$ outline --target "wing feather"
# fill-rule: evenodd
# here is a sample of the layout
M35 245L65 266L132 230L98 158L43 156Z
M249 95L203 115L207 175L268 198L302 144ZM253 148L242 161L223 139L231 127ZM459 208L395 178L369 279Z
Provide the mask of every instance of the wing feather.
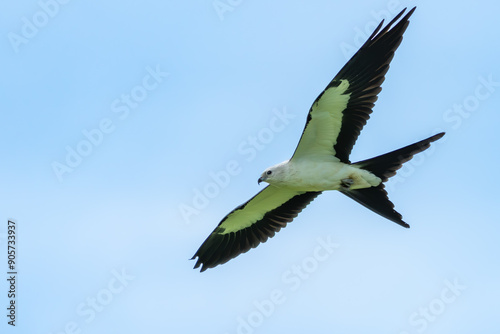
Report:
M402 41L402 36L408 26L410 17L416 8L413 8L398 22L406 9L402 11L388 24L382 29L383 21L358 51L345 65L312 104L307 119L305 127L298 145L292 157L295 160L304 158L313 159L329 159L333 156L341 162L350 163L349 156L360 133L369 118L384 80L394 53Z
M195 254L192 259L198 258L194 268L202 266L201 271L223 264L233 258L266 241L295 218L320 192L301 192L283 189L272 186L267 186L254 197L228 214L203 243Z

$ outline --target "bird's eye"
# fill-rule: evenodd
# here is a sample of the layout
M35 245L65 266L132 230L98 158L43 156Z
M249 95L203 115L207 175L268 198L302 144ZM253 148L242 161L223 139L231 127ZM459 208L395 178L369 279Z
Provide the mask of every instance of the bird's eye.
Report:
M272 171L267 171L266 173L267 175L271 175L272 173Z

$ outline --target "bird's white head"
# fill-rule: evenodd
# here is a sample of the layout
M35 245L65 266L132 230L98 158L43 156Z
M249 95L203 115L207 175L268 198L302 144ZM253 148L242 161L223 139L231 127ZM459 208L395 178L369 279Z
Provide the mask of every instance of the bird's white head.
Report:
M282 183L286 181L287 171L287 166L286 161L282 163L278 164L268 168L262 173L258 180L259 185L262 182L266 182L270 184L278 184Z

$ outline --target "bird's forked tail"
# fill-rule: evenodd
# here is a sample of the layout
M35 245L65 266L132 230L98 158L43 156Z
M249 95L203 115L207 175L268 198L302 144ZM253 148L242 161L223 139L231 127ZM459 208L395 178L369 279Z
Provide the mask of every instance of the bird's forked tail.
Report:
M401 214L394 210L394 205L389 199L383 184L391 177L395 175L397 170L401 168L404 163L411 160L414 155L423 151L429 148L431 143L443 137L445 133L443 132L418 142L388 153L369 159L354 163L353 165L369 171L383 180L377 187L351 190L341 190L342 193L380 215L404 227L409 228L408 224L402 220Z

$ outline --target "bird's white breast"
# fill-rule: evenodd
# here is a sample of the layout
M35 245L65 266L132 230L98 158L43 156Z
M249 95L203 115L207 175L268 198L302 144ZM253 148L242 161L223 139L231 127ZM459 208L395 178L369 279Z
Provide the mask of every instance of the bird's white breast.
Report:
M308 191L313 191L336 190L340 189L342 184L342 180L351 179L353 182L349 189L359 189L377 186L381 183L381 179L369 172L358 168L332 159L329 161L313 161L309 160L289 161L281 165L284 169L282 179L271 183L277 186L289 188L297 190Z

